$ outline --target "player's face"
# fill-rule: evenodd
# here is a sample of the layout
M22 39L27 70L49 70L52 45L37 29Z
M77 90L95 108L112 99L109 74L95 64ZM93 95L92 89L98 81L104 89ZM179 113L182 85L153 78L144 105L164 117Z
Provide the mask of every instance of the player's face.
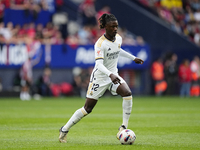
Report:
M118 27L118 21L117 20L115 21L111 21L107 23L105 28L106 30L106 35L110 37L108 38L114 38L117 33Z

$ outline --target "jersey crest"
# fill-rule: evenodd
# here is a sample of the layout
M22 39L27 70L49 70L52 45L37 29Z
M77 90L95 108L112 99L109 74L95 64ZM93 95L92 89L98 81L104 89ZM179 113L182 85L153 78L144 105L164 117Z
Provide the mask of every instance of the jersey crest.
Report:
M101 56L101 50L97 50L97 56Z

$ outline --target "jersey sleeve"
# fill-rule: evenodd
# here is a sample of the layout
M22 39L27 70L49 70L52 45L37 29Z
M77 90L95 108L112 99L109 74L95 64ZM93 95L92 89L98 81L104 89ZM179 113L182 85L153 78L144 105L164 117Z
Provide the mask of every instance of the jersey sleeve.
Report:
M103 63L104 61L104 51L105 47L103 42L105 39L105 37L103 36L96 42L95 47L95 65L98 69L100 71L108 76L110 76L110 75L112 72L107 69L104 65Z
M133 55L125 51L121 48L120 51L120 56L125 57L130 59L135 60L136 57Z
M103 44L104 38L100 38L96 43L94 47L95 51L95 60L102 59L104 59L104 45Z
M107 76L111 76L110 75L112 72L107 69L103 64L103 60L102 59L98 59L97 61L96 59L96 66L98 69L99 70L103 73L107 75Z

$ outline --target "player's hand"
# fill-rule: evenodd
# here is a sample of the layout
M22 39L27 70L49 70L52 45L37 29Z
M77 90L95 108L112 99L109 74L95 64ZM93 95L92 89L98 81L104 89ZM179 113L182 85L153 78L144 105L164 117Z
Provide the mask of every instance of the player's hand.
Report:
M135 63L139 64L143 64L145 62L143 60L139 58L136 58L134 59Z
M111 75L109 76L114 84L119 84L117 83L121 84L120 81L120 79L118 78L119 77L113 74L109 74Z

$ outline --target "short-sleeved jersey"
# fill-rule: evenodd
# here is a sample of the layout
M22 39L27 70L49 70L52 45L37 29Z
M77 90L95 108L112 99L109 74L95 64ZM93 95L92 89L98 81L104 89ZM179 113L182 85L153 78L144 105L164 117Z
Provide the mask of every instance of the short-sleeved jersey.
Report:
M111 41L104 36L106 35L103 35L99 38L95 44L95 48L94 46L95 52L95 60L102 59L103 59L103 65L110 71L115 74L117 74L118 73L117 64L119 56L121 46L122 42L122 39L120 35L118 34L117 33L114 41ZM103 76L107 76L105 74L98 70L96 64L94 70L96 70L95 75L105 77Z

